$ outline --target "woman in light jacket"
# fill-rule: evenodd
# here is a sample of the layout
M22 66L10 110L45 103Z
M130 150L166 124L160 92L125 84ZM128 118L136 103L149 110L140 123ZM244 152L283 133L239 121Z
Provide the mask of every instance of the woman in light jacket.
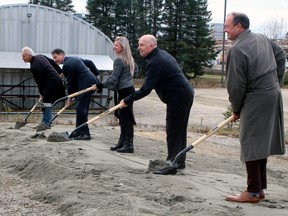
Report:
M118 95L118 103L124 98L135 92L133 80L133 76L135 72L135 64L131 52L129 41L126 37L122 36L116 38L114 42L114 51L117 56L114 62L113 67L113 71L111 75L104 81L99 85L98 83L97 87L103 87L107 88L114 91L117 91ZM136 124L133 111L133 104L131 104L124 108L119 110L119 122L121 130L120 136L117 144L109 149L113 151L124 153L133 153L134 151L133 143L134 131L134 125Z

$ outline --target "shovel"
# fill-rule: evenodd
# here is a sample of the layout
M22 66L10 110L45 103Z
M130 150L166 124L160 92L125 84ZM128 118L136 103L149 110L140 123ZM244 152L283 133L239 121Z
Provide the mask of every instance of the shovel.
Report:
M28 123L27 121L29 116L30 116L37 106L40 101L41 103L42 97L40 98L39 99L31 109L28 114L24 120L24 122L16 122L14 128L15 129L19 129L24 126Z
M91 87L84 89L69 95L63 97L57 100L53 103L52 102L51 107L55 106L55 105L61 101L73 98L84 93L95 90L97 89L96 85L94 86L93 84Z
M62 133L58 134L53 133L50 135L57 137L57 139L61 140L66 141L73 139L73 134L81 128L94 122L99 119L120 108L120 104L117 105L109 109L97 116L80 125L71 132L70 134L67 132ZM50 136L49 136L47 140L53 140L54 142L54 138Z
M97 89L93 86L88 88L87 88L72 94L71 94L59 99L52 104L52 106L56 105L59 102L63 100L70 99L68 98L73 98L77 96L87 92L90 91ZM62 109L58 111L55 115L50 121L48 124L48 126L51 126L52 122L66 109L69 107L66 102L66 104Z
M67 108L70 106L66 103L64 107L58 111L50 121L49 120L48 126L51 127L52 122Z
M167 164L168 166L158 170L152 172L155 174L167 175L170 174L177 174L178 163L183 155L184 155L189 151L212 135L220 129L224 127L226 125L233 120L233 116L230 117L218 125L213 129L208 132L204 135L195 141L189 146L184 149L177 154L172 162L168 162Z

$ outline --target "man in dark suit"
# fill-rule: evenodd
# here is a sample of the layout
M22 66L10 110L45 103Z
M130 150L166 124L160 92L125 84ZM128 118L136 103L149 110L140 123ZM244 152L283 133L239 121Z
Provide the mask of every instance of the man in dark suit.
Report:
M138 48L141 56L144 57L147 62L146 67L146 77L143 86L138 91L123 99L120 103L121 107L125 107L128 104L147 96L154 88L161 101L167 105L166 116L166 136L168 151L167 161L168 160L172 161L179 152L187 146L187 128L190 111L193 103L194 94L194 90L185 76L175 58L165 51L158 48L156 38L152 35L144 35L139 39ZM178 169L183 169L186 167L185 162L186 157L183 155L178 165Z
M65 52L61 49L54 49L52 52L53 59L58 65L63 64L62 70L67 82L67 91L69 95L73 93L92 86L98 83L98 82L95 76L88 68L80 58L76 57L69 57L65 56ZM88 92L76 97L76 102L77 106L76 111L76 127L88 121L88 115L89 107L91 99L92 92ZM88 126L85 126L78 130L72 137L76 140L91 140L90 132ZM72 104L72 99L68 99L67 103L70 105Z
M81 57L81 59L84 63L90 70L94 75L95 75L96 79L99 74L99 70L98 70L93 62L94 61L92 61L88 59L82 59Z
M42 123L37 126L36 129L38 131L44 130L50 128L49 123L52 118L52 109L49 105L58 99L65 96L65 89L61 80L60 75L62 72L61 68L51 59L46 56L39 54L35 55L32 49L28 47L24 47L22 50L22 58L24 62L30 62L30 69L33 75L35 81L38 87L40 95L42 98L43 105L48 104L42 108L43 114Z

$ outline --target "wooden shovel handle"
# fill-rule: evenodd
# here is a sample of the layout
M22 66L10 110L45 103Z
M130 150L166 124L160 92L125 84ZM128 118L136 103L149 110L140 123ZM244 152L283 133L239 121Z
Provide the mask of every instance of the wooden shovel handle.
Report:
M171 163L171 166L174 167L178 167L178 163L183 155L184 155L189 151L202 142L212 135L220 129L224 127L226 125L233 120L233 116L230 117L221 123L217 125L214 129L211 130L207 133L195 141L190 145L188 146L177 154L174 159Z
M31 109L27 115L24 121L25 122L27 122L28 118L32 113L34 111L38 104L38 102L41 102L42 101L42 97L41 96Z
M76 128L70 133L69 138L71 138L74 134L77 131L81 128L92 123L101 118L116 110L120 108L122 106L119 104L107 110L99 115L95 117L80 125Z
M60 115L65 109L69 107L70 106L66 103L64 107L57 112L56 115Z
M30 112L32 113L35 109L37 107L38 103L42 101L42 97L41 96L31 109Z
M116 110L120 108L121 105L119 104L117 105L113 107L112 107L104 112L93 118L87 121L87 123L88 125L103 117Z
M215 133L226 125L233 120L233 116L230 116L229 118L219 124L213 129L208 132L204 135L192 143L191 145L194 147L196 146L209 137Z
M76 97L77 96L90 91L95 90L97 89L96 85L92 85L91 87L87 88L71 94L61 98L55 101L51 106L53 107L58 103L61 101Z
M57 112L53 118L49 121L48 125L51 126L52 122L67 108L70 106L66 103L64 107Z
M91 87L84 89L69 95L67 95L67 98L73 98L84 93L91 91L96 90L96 86L91 86Z

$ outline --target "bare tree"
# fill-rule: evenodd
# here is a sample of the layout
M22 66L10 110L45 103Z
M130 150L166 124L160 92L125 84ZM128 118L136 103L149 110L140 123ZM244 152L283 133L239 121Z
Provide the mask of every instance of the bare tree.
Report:
M279 18L271 17L271 18L267 20L267 22L263 24L262 29L262 33L268 37L269 38L274 40L281 39L285 38L285 34L286 34L288 30L287 25L287 23L284 18Z

